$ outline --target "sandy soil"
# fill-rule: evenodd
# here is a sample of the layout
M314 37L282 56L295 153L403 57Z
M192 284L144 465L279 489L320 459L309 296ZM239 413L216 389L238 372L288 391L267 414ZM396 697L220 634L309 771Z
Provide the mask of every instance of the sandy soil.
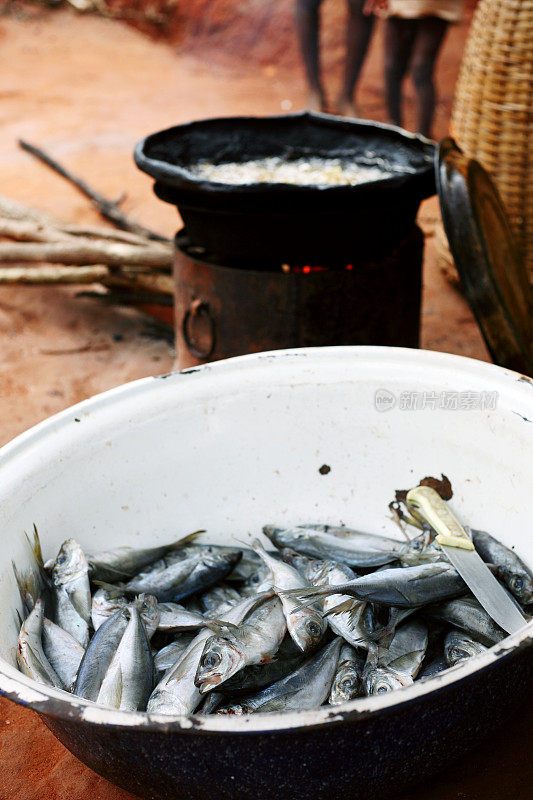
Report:
M269 63L250 71L213 52L191 52L181 43L179 52L167 44L153 41L124 25L92 16L80 16L65 10L51 12L17 6L17 14L0 18L0 118L1 122L0 155L1 192L72 221L99 222L97 215L72 187L16 147L18 136L41 145L111 198L127 191L125 210L146 224L170 236L177 227L176 213L153 197L148 179L136 170L131 157L135 142L147 133L181 121L220 114L273 113L300 107L305 93L301 74ZM104 308L87 299L75 299L76 288L1 288L0 295L0 444L49 415L88 396L132 379L171 369L175 353L166 342L145 338L146 318L134 310ZM0 778L0 798L23 800L54 798L118 800L127 797L81 766L44 728L36 717L3 701L0 705L0 749L3 763L11 766ZM423 347L487 359L486 351L465 300L441 276L435 258L433 238L428 238L424 277ZM454 29L443 55L440 74L441 98L437 120L437 134L444 135L465 27ZM360 100L364 114L383 118L380 38L378 34L365 74ZM424 205L420 218L430 233L439 213L434 199Z

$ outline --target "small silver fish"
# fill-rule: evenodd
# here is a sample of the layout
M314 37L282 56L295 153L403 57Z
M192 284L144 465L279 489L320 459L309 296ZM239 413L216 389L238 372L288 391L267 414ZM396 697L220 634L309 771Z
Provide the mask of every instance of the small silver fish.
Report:
M454 627L464 631L477 641L488 647L504 639L508 635L498 626L475 598L467 596L447 601L434 606L429 606L424 609L424 616L445 621Z
M324 703L330 693L333 680L336 672L342 640L340 636L302 664L295 672L271 685L255 695L247 697L238 702L220 709L217 713L232 714L244 714L261 712L290 711L297 711L317 708Z
M194 594L204 591L228 575L241 558L241 551L234 548L224 548L207 545L185 548L181 551L173 551L163 562L159 562L126 583L124 589L130 593L145 592L155 596L159 602L178 602Z
M346 642L354 647L363 647L368 648L370 640L368 632L364 626L364 613L367 603L346 595L333 594L324 598L324 616L333 632L342 637ZM310 582L317 586L330 586L353 580L357 577L348 566L332 561L315 562L307 568L306 573Z
M255 540L252 547L269 569L274 590L280 597L289 633L299 648L304 652L308 652L314 648L322 638L327 626L320 611L311 605L299 609L299 601L285 594L284 591L308 586L309 584L296 569L265 550L259 541Z
M59 677L50 664L43 650L41 641L44 615L43 601L39 599L22 625L18 638L17 659L20 670L29 677L45 685L63 689L63 684Z
M85 651L81 645L71 634L64 630L48 619L43 618L42 644L44 653L53 669L60 679L63 686L67 691L72 691L83 655Z
M275 597L266 601L248 617L246 621L238 627L210 637L206 642L199 662L195 683L203 694L217 687L246 666L266 663L272 660L277 652L286 632L285 618L279 598Z
M68 539L62 545L51 570L52 582L54 588L55 608L54 622L67 631L85 648L89 640L89 624L91 617L91 597L88 573L89 566L81 547L74 539Z
M393 568L368 574L338 586L307 588L285 592L285 596L301 598L310 598L310 602L317 598L334 594L345 594L364 600L402 608L414 608L458 596L466 591L466 584L451 564L441 562L403 568Z
M150 548L138 549L126 546L86 554L87 560L90 566L92 580L99 580L111 583L132 578L149 565L162 558L172 551L188 544L205 531L197 531L192 534L188 534L168 544Z
M363 671L362 680L366 695L380 694L398 689L412 684L421 667L427 647L428 639L428 633L427 626L419 620L413 620L406 623L396 631L394 637L386 650L378 648L370 651Z
M96 702L103 680L128 624L128 613L126 607L117 611L102 624L92 638L86 650L79 669L74 690L74 695Z
M172 667L168 669L151 694L147 707L147 712L165 714L188 714L193 713L201 702L202 696L195 682L196 673L206 640L211 636L211 631L207 629L202 629ZM251 612L266 599L264 595L259 595L251 598L247 598L221 616L221 621L233 625L241 625Z
M109 707L129 711L144 710L153 687L154 670L152 656L144 624L136 604L130 604L125 610L129 615L129 620L119 645L109 665L101 685L96 702Z
M485 646L473 639L467 634L461 631L453 630L447 634L444 644L445 657L447 665L451 667L468 660L468 659L479 655L487 650Z
M514 551L504 545L489 534L483 531L471 529L472 537L475 548L483 560L496 566L496 575L503 582L518 601L525 605L533 603L533 573Z
M350 644L343 644L341 648L337 668L330 693L328 702L332 705L338 705L349 701L359 696L362 692L362 674L364 666L364 659L358 655L355 649Z
M351 567L372 568L406 558L408 562L422 563L425 559L425 547L421 546L419 541L404 542L381 535L366 533L342 526L334 526L319 524L310 524L284 529L269 525L263 527L263 532L278 548L289 547L306 556L326 560L333 559L344 563ZM434 547L428 556L429 560L442 559L442 554Z

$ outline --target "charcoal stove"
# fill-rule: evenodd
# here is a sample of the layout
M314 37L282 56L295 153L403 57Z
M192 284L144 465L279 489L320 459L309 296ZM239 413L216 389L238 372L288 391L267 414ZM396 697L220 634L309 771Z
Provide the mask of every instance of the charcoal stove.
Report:
M176 238L175 279L176 294L175 321L179 368L250 352L306 346L369 344L418 347L423 238L414 221L421 201L435 192L434 143L393 127L369 121L343 119L321 114L304 113L263 118L237 117L196 121L153 134L140 142L135 151L136 164L155 179L154 190L159 198L177 206L185 227ZM273 156L288 161L319 156L378 168L381 177L350 185L303 185L270 182L227 184L198 176L198 163L223 164Z
M175 278L175 316L178 363L180 369L245 353L288 348L340 344L364 344L418 347L419 343L423 233L414 225L405 239L386 256L374 261L334 262L328 265L301 265L251 263L246 268L241 263L223 262L200 246L194 246L185 230L176 235Z

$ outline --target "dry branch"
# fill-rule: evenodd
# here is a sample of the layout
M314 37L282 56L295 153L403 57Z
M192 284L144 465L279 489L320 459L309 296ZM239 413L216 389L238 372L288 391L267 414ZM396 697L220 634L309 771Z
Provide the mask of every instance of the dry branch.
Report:
M32 221L3 219L0 216L0 237L13 239L18 241L35 242L62 241L68 241L72 237L68 234L63 232L58 228Z
M33 155L70 182L92 201L95 207L103 217L114 224L117 228L135 233L150 239L160 241L170 241L164 237L137 223L120 210L119 206L123 198L118 201L111 201L96 191L84 180L65 168L43 150L23 140L19 140L20 147Z
M152 243L146 236L101 226L82 225L71 223L65 223L49 214L38 210L0 195L0 235L22 241L34 241L65 240L69 237L79 237L94 238L133 244L146 245Z
M172 307L174 288L171 273L174 250L170 241L155 242L144 235L95 226L65 223L49 214L0 196L0 261L14 266L0 267L0 284L80 284L99 283L106 291L104 302L133 304L141 302Z
M142 246L92 240L85 241L49 242L30 243L26 242L0 242L0 263L15 263L38 262L73 265L102 264L118 267L128 264L156 268L169 268L172 263L172 247L154 243Z
M28 284L32 285L43 284L83 284L100 282L109 275L109 269L103 265L74 267L56 266L45 266L34 267L14 267L0 268L0 284Z

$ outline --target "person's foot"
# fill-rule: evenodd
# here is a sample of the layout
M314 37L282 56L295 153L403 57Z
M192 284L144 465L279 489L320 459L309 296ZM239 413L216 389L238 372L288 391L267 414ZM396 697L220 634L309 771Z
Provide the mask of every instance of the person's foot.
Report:
M334 109L334 115L357 118L362 117L359 107L355 103L353 99L340 96L337 100Z
M326 100L324 95L322 91L316 90L311 90L307 96L305 107L307 110L315 112L326 112L327 108Z

